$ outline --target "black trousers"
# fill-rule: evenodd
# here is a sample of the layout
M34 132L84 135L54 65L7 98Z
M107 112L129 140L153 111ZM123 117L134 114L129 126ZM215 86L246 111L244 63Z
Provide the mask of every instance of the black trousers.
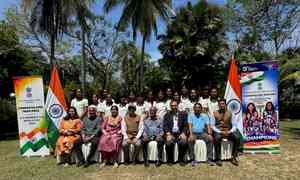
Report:
M157 143L158 155L158 161L162 161L162 157L163 149L164 142L162 138L159 139L154 141L158 142ZM142 142L143 148L143 154L144 162L148 162L148 145L150 141L151 143L151 140L144 140L144 138Z
M91 146L90 151L87 157L87 162L92 162L92 160L91 160L94 156L97 150L99 139L100 138L96 136L94 137L88 142L86 143L91 143Z
M221 145L222 139L226 139L225 138L233 142L233 146L232 157L235 158L238 156L238 151L240 144L239 134L236 132L232 133L230 133L227 137L223 136L219 133L214 133L214 138L215 154L215 158L216 160L220 160L222 158L220 157L221 151Z
M184 157L186 153L188 148L188 144L186 139L180 139L179 136L181 134L172 134L173 136L174 137L170 140L165 139L166 150L167 158L167 162L170 163L174 163L174 153L175 143L177 143L178 147L178 161L180 162L184 162Z

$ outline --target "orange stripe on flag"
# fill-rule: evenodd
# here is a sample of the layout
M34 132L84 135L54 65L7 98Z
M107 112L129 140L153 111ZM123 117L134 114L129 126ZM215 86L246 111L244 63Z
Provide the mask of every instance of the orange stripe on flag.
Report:
M67 110L67 106L64 95L64 92L60 81L58 72L56 66L54 66L51 74L51 78L49 87L50 87L53 93L61 104L65 109L66 110Z
M43 134L45 134L47 132L47 128L36 128L34 129L30 132L26 134L25 132L21 132L19 135L20 139L22 139L26 137L29 139L30 139L36 134L40 132Z
M230 69L229 73L228 80L229 81L231 86L238 97L241 99L241 88L238 75L238 68L236 64L236 62L233 58L230 62Z

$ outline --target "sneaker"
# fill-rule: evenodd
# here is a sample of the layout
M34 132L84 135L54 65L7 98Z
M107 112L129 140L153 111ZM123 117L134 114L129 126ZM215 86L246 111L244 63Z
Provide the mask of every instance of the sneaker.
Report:
M100 168L104 168L106 166L106 162L104 162L100 164L99 167Z
M64 167L68 167L69 165L70 164L66 163L65 162Z
M113 168L118 168L118 166L119 166L117 162L115 162L113 166Z
M216 164L216 163L212 161L208 161L208 165L211 166L215 166Z
M155 165L157 167L161 166L161 161L157 161Z
M217 162L216 160L216 165L221 167L222 166L222 162L223 161L219 160Z
M231 163L236 166L240 165L239 164L237 159L236 158L232 158Z
M191 163L191 167L192 165L193 167L197 165L197 161L192 161Z

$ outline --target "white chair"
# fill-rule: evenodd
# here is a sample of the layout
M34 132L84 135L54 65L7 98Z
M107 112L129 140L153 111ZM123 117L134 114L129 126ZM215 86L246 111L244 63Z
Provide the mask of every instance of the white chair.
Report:
M200 141L199 139L195 141L194 151L195 155L195 161L199 162L203 162L207 161L207 150L205 141L201 140Z
M91 143L86 143L88 144L82 144L82 151L84 160L86 161L90 151L91 145ZM100 154L98 150L97 149L94 155L91 160L92 160L96 162L101 162L101 152Z
M131 144L129 148L129 158L131 162L133 159L134 147L135 149L134 145ZM124 163L124 152L122 147L119 154L119 161L120 163ZM139 153L137 158L139 161L143 161L143 154L142 147Z
M230 141L226 139L222 139L221 146L221 160L228 160L232 158L233 142Z

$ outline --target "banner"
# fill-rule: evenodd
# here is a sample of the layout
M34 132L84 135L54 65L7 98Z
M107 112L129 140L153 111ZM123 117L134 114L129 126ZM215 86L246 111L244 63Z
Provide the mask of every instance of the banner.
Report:
M243 130L245 139L244 144L244 153L272 153L276 154L280 153L279 133L278 90L278 76L279 78L278 66L275 61L270 61L272 62L267 62L241 65L241 78L242 94L243 116Z
M13 78L16 97L16 103L18 122L19 133L20 143L20 152L22 156L42 156L49 155L49 151L48 144L46 137L47 128L47 124L44 117L44 100L43 81L41 77L37 76L31 76L27 77L17 77Z

